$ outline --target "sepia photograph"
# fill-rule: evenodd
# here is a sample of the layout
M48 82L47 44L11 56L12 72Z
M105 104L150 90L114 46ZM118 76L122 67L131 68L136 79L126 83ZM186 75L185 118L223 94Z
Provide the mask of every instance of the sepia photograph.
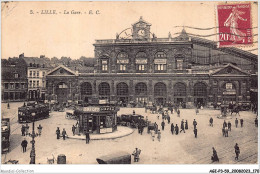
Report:
M206 173L259 173L258 160L258 1L145 1L112 1L108 2L96 1L1 1L1 165L1 173L36 173L40 170L30 170L30 166L42 166L46 168L62 164L60 168L77 165L93 166L97 167L101 164L122 164L129 167L125 172L131 172L129 165L136 167L148 164L147 168L160 164L168 165L172 170L179 165L184 165L182 170L186 172L185 165L192 165L194 171L197 165L207 165ZM220 167L227 164L238 167ZM23 165L29 166L22 170Z

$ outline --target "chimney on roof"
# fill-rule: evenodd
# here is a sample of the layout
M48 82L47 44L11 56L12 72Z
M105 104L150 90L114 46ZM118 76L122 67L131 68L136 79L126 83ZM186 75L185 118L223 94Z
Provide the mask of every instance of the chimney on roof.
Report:
M19 55L19 58L24 58L24 53L23 53Z
M40 58L44 58L46 56L44 55L40 55Z

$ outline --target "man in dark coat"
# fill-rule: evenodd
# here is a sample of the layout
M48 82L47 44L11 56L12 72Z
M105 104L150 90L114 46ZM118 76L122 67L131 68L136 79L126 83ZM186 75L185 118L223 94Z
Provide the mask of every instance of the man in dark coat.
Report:
M237 129L238 123L238 119L236 118L235 123Z
M74 137L76 128L73 124L72 128L72 132Z
M235 153L236 155L235 160L239 160L238 159L240 152L240 150L238 144L236 143L234 147L235 149Z
M173 136L174 133L174 124L172 122L171 127L171 132Z
M56 131L57 139L61 138L60 137L60 130L58 126Z
M227 124L225 120L224 120L223 124L223 128L227 127Z
M185 124L185 128L187 131L188 127L188 123L186 119Z
M197 128L195 128L194 131L195 138L197 138Z
M26 139L24 139L21 144L23 151L23 153L26 152L27 145L28 143Z
M258 127L258 118L256 116L255 121L255 127Z
M243 119L240 119L240 122L242 128L243 126Z
M161 124L162 130L164 130L165 122L163 120Z
M21 128L22 136L25 136L25 126L23 124Z
M175 130L177 136L179 132L179 128L177 124L176 123Z
M181 124L181 129L180 133L183 131L185 133L184 125L184 121L182 119Z
M228 130L231 131L231 123L232 122L228 121Z
M193 123L194 129L196 128L197 124L196 120L194 119Z
M155 126L155 134L157 134L158 130L158 125L155 121L154 128Z
M65 139L65 137L67 134L64 128L63 129L62 133L63 139L64 141Z
M210 122L210 126L214 127L213 126L213 118L211 117L209 121Z
M86 144L89 144L90 139L90 135L88 131L86 133Z
M222 127L222 132L224 138L225 135L225 129L226 128Z
M167 115L168 125L170 122L170 117L171 116Z
M180 110L178 108L177 113L178 117L180 117Z
M211 158L212 162L218 161L219 163L219 159L216 151L214 147L212 148L213 150L213 154Z

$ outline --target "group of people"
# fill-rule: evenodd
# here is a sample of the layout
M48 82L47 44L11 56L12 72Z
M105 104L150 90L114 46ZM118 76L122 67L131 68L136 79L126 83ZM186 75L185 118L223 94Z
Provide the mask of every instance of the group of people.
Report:
M59 127L57 127L56 131L57 139L60 139L61 134L62 136L64 141L67 135L68 136L64 127L62 133L60 131Z

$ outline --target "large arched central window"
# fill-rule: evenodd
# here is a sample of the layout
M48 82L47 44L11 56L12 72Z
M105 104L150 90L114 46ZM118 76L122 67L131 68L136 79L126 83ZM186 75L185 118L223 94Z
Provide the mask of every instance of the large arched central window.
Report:
M110 95L110 87L108 83L104 82L103 82L99 84L99 95L106 95L104 96Z
M144 83L138 83L137 85L136 83L135 90L135 95L147 95L147 85Z
M157 96L167 96L167 92L166 85L164 83L160 82L158 83L156 83L154 87L154 95Z
M126 83L122 82L118 84L117 87L117 95L122 96L127 96L128 94L128 85Z
M90 83L89 82L85 82L81 84L81 95L92 95L92 87Z
M117 63L119 71L126 71L127 69L127 65L129 62L128 55L124 52L120 52L117 56Z
M156 72L161 72L166 71L167 65L167 58L165 53L163 52L157 52L155 55L154 64L154 68L155 72L158 71Z
M205 84L200 82L198 84L197 82L194 86L194 96L207 96L207 88Z
M138 52L136 55L135 64L136 62L136 70L140 72L146 71L147 69L147 54L144 52Z
M186 96L186 88L185 84L181 83L176 83L174 86L174 96Z

